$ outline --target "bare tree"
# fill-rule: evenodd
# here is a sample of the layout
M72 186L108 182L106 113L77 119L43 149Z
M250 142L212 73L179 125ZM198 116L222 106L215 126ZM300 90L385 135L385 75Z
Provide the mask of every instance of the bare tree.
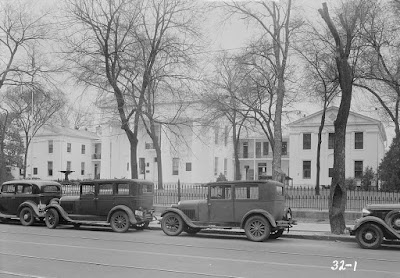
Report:
M173 1L166 0L148 1L141 13L142 24L138 30L142 34L137 39L142 56L144 71L148 73L149 83L145 91L141 117L144 126L153 143L157 157L158 185L161 189L163 183L162 170L162 157L160 141L161 129L166 128L170 125L174 126L184 124L180 118L186 96L192 92L191 85L193 81L192 73L196 65L193 55L198 48L196 41L201 37L196 22L202 8L196 7L196 1L177 0ZM174 113L167 115L160 110L164 109L163 102L173 102L177 108ZM153 64L146 62L151 60Z
M274 141L273 152L273 178L277 180L283 180L281 166L282 140L282 112L284 104L284 99L286 91L285 83L288 64L290 41L292 33L301 25L301 21L293 21L291 13L292 9L292 1L289 0L284 3L278 3L274 1L269 2L263 1L253 1L248 3L241 1L233 1L225 2L226 7L234 14L239 14L241 17L256 23L262 30L262 36L268 39L271 46L270 53L272 53L271 59L267 58L271 65L269 69L273 69L276 80L276 84L274 88L276 96L274 113L273 134Z
M357 72L357 81L354 85L370 93L374 100L378 102L382 108L384 117L388 119L394 126L396 136L400 136L400 121L399 117L400 101L400 42L399 38L400 34L400 22L398 19L398 14L393 13L392 5L385 5L381 3L374 6L374 13L365 24L363 38L365 43L368 48L360 58L360 65Z
M306 89L309 93L312 99L316 99L323 106L320 124L318 131L316 173L315 195L319 195L320 187L320 158L322 138L322 133L325 124L326 110L339 92L338 85L339 87L337 70L333 56L333 45L325 45L330 41L325 30L320 31L310 25L309 26L310 28L304 33L301 39L296 46L296 51L305 63L305 71L303 77Z
M115 101L115 109L118 113L120 119L121 127L126 134L130 144L131 178L138 178L137 160L138 130L140 115L144 101L144 95L150 80L150 72L154 63L154 51L148 57L141 59L144 55L140 50L137 38L144 35L138 31L138 27L141 23L142 2L122 0L117 1L107 0L93 0L89 1L71 0L67 4L69 30L73 30L73 34L67 34L66 41L68 46L66 59L71 62L73 73L79 82L98 89L100 93L112 94ZM145 59L145 64L139 63Z
M21 86L17 87L14 87L7 91L5 102L12 112L16 115L15 120L16 124L21 128L24 134L25 139L24 164L23 162L24 172L24 178L26 178L27 160L28 152L31 141L42 126L49 122L52 117L61 109L65 103L64 95L60 92L54 91L47 91L43 88L39 87L31 87L25 88Z
M347 121L350 109L352 97L352 91L354 80L354 73L358 56L362 49L362 45L360 42L360 35L369 11L368 1L361 0L344 2L336 12L337 20L332 20L326 3L322 3L322 8L318 10L322 18L325 22L330 32L335 43L335 50L334 55L338 73L341 92L341 100L337 117L334 123L335 133L334 159L332 183L331 183L329 203L329 215L331 230L332 233L341 234L345 232L345 221L344 214L346 203L347 192L345 182L345 140Z
M242 129L246 128L245 124L248 120L250 110L247 106L241 105L240 99L245 81L246 74L240 61L240 57L236 57L235 55L229 55L226 51L216 58L216 69L209 81L209 85L204 96L202 98L203 106L208 116L207 121L209 123L215 123L216 120L223 118L229 122L232 133L232 138L234 153L234 180L241 180L239 154L239 139L241 135ZM229 132L229 130L225 130L225 132Z
M47 34L50 29L45 19L48 13L44 13L37 15L32 11L32 7L28 3L18 2L13 3L1 1L0 6L0 94L5 86L11 86L24 84L31 86L33 82L32 78L46 72L37 59L38 53L35 49L42 41L48 38ZM6 124L11 122L7 121L1 121L0 126L1 133L0 138L0 180L3 180L5 176L5 156L4 152L6 133L9 128ZM0 108L5 110L4 103L0 103ZM7 112L4 119L8 119Z

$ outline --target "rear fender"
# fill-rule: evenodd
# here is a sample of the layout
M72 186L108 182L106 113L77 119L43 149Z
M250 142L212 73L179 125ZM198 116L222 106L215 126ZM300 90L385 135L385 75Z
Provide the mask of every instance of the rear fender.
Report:
M400 234L398 233L383 220L380 218L373 216L367 216L357 220L357 221L351 232L352 232L352 234L356 233L357 230L363 225L367 223L376 224L377 224L382 227L391 235L397 238L398 239L400 239Z
M21 211L24 207L29 207L31 208L33 212L35 217L44 217L44 213L39 211L38 205L35 202L28 200L24 202L18 207L17 214L18 218Z
M107 218L107 222L110 222L111 217L114 212L118 210L122 210L122 211L126 212L129 218L129 220L131 224L136 224L138 221L136 219L134 212L128 207L124 205L118 205L114 207L113 207L108 214Z
M272 228L276 228L277 227L276 222L273 216L268 212L264 210L260 209L255 209L246 213L243 217L241 221L241 226L239 226L243 229L248 218L254 215L261 215L265 217L269 222Z
M161 218L162 217L169 212L172 212L177 214L182 218L186 225L193 228L197 228L200 226L195 225L189 217L179 209L175 208L168 208L161 214Z

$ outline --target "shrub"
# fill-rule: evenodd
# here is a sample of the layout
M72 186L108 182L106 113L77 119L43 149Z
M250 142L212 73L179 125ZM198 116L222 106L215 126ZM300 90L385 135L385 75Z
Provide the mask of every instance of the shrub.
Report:
M225 176L225 174L224 176L221 172L220 174L217 178L216 180L217 182L222 181L227 181L227 178Z

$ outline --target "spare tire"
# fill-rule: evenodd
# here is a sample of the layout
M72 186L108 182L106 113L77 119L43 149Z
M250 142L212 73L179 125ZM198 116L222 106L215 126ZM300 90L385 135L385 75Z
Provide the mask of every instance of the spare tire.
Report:
M400 232L400 211L396 210L392 210L394 211L391 211L386 215L385 220L386 223L397 232Z

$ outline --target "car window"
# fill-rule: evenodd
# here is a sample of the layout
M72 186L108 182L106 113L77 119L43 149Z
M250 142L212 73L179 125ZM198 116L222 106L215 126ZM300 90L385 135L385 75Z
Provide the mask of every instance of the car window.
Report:
M230 199L232 198L232 194L231 190L232 190L230 185L218 185L216 186L211 186L210 199Z
M6 184L8 185L3 185L2 188L2 193L15 193L15 185L13 184Z
M276 186L276 191L278 195L284 195L283 192L283 187L281 186Z
M99 193L97 194L102 195L112 195L113 193L113 184L111 183L107 184L99 184Z
M258 185L251 185L249 186L236 186L235 189L235 199L247 199L258 200L259 198L259 189Z
M45 185L47 186L43 187L43 192L47 193L50 192L59 192L60 190L60 188L58 186L54 185Z
M143 184L141 185L142 187L142 193L152 193L153 191L153 186L149 184Z
M23 193L24 185L17 185L16 188L16 193L20 193L19 194Z
M81 190L82 188L81 193L83 195L87 195L94 194L95 192L95 185L93 184L81 184Z
M26 194L32 194L32 185L25 185L23 188L23 193Z
M129 184L125 183L120 183L122 184L117 184L117 193L115 194L120 195L129 195Z

